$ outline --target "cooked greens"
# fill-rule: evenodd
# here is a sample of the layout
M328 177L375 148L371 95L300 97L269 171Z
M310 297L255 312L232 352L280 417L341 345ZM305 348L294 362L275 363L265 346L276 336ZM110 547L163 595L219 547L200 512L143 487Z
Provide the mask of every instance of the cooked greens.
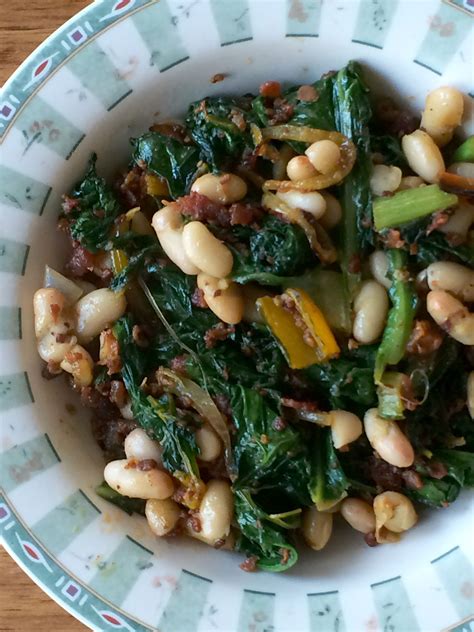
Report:
M132 141L131 167L110 186L97 174L94 156L83 179L64 202L60 225L71 238L72 253L67 268L78 283L49 271L45 289L35 296L38 349L49 373L68 372L85 404L94 410L93 432L107 456L126 456L107 469L96 494L130 513L145 513L156 535L183 533L214 546L245 552L244 570L286 571L298 561L297 532L317 551L331 536L333 515L354 499L362 500L369 520L359 529L370 546L394 540L417 521L413 502L441 509L455 501L463 488L474 486L473 374L474 315L468 310L474 299L472 230L455 215L469 216L469 182L451 193L453 173L438 174L437 178L413 178L413 156L405 155L397 125L410 117L396 108L386 111L386 125L372 113L378 111L358 63L351 63L308 85L283 89L277 81L262 83L258 95L206 97L190 104L184 124L160 124ZM454 151L455 160L472 161L472 137ZM216 252L229 257L225 274L221 268ZM166 520L149 518L162 507L168 512ZM55 320L43 336L45 313ZM410 516L409 524L396 525L399 515ZM83 334L92 312L91 336ZM376 184L385 172L394 176ZM193 240L197 221L201 237ZM453 230L442 230L448 219ZM67 283L68 297L60 295Z

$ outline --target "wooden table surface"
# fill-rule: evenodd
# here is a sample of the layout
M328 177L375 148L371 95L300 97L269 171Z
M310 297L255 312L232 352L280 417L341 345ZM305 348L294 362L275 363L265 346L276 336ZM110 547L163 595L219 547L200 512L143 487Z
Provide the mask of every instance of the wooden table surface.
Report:
M85 0L0 0L0 87L24 59L48 36L61 25L90 2ZM88 629L71 616L54 602L31 581L0 546L0 632L83 632Z

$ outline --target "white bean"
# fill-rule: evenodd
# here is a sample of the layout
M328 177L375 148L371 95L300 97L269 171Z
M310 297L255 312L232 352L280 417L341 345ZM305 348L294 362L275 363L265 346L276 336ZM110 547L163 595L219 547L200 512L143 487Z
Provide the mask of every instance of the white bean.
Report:
M372 173L370 179L370 187L373 194L377 196L381 196L388 192L394 192L399 188L402 177L402 172L397 166L375 165L372 170Z
M306 179L315 176L317 172L309 160L307 156L298 155L294 157L288 162L287 167L287 174L290 180L294 181L298 181Z
M92 382L93 376L94 361L88 352L81 345L74 345L70 350L65 353L64 358L60 364L60 368L68 373L72 374L75 384L81 387L89 386Z
M449 292L457 297L463 302L470 302L474 301L474 270L455 262L441 261L430 264L427 269L427 281L428 285L431 290L444 290Z
M66 355L77 343L77 338L72 335L68 335L62 325L57 325L57 326L40 339L37 347L39 356L46 362L61 363ZM65 342L57 342L56 336L63 334L63 333L68 336Z
M390 289L392 282L387 276L389 267L389 261L387 256L384 251L374 251L369 258L369 265L370 271L375 280L380 284L386 288Z
M219 540L226 538L229 534L234 511L234 504L233 495L230 486L226 481L220 480L212 480L207 484L207 488L200 505L199 512L199 516L201 524L201 535L209 544L214 544Z
M389 304L387 293L385 288L376 281L369 280L363 283L354 301L354 308L355 314L353 326L353 335L356 340L364 344L369 344L378 339L383 330L387 316Z
M445 171L445 167L444 160L439 149L430 136L421 130L416 130L412 134L406 135L402 138L402 148L406 158L412 170L427 182L432 183L437 183L441 173Z
M326 202L323 196L317 191L306 192L304 191L291 190L284 192L278 192L277 195L281 199L291 208L297 208L309 213L316 219L319 219L324 213L326 209Z
M191 191L205 196L213 202L224 204L231 204L244 198L247 193L247 186L245 181L237 175L226 173L221 175L207 174L201 176L195 180L191 187Z
M155 499L148 499L145 506L145 513L148 524L152 532L159 537L163 537L172 531L175 527L180 517L181 513L179 505L172 499L168 498L163 500Z
M435 89L428 94L425 103L425 108L422 115L421 126L435 141L440 146L444 146L451 140L455 128L460 124L462 119L464 106L462 93L456 89L451 87L444 86Z
M223 279L219 279L203 273L200 273L197 278L197 287L203 291L205 302L214 314L223 321L229 324L237 324L242 320L244 308L244 301L241 286L233 282Z
M330 422L332 439L335 448L338 449L349 444L359 438L363 431L362 421L354 414L348 411L342 410L332 410L329 414L329 418Z
M395 421L381 418L378 413L378 408L372 408L365 413L364 420L364 429L368 440L372 447L379 455L384 460L390 464L399 467L408 467L413 464L415 456L413 448L408 438L404 435L399 426Z
M127 459L133 459L139 461L152 459L159 465L162 465L162 454L163 450L159 443L151 438L143 428L136 428L127 435L124 442L124 449Z
M328 139L313 142L306 150L305 153L313 167L319 172L323 174L329 174L334 171L340 160L341 155L339 145Z
M460 176L464 178L470 178L474 179L474 163L466 162L457 162L459 163L454 163L449 166L447 170L449 172Z
M81 298L75 305L75 328L79 342L83 344L86 344L99 335L102 330L110 326L124 314L126 307L126 300L124 294L120 292L115 292L107 288L102 288L93 291Z
M375 530L375 516L373 508L369 503L361 499L355 498L347 498L342 501L340 512L342 516L349 524L352 528L364 534L373 533Z
M64 359L65 354L76 345L77 339L72 328L72 319L66 305L67 301L62 292L54 288L42 288L35 293L33 301L35 332L38 341L37 346L39 355L44 361L59 363Z
M411 528L416 524L418 517L411 501L405 496L397 492L391 491L387 491L376 496L373 503L373 507L375 515L376 525L375 533L377 542L381 543L398 539L398 537L390 537L391 534L399 534Z
M458 207L454 211L446 223L439 227L439 230L444 233L450 235L455 236L457 240L465 241L469 230L474 221L474 205L467 202L461 201Z
M320 219L319 218L319 223L327 230L334 228L340 222L342 218L342 209L341 205L339 201L335 196L331 194L326 192L321 193L326 202L326 209L324 213Z
M217 278L223 278L229 275L233 266L233 255L227 246L214 236L212 232L201 222L196 221L192 221L185 225L183 232L183 245L185 254L193 264L203 272Z
M474 419L474 371L470 371L467 382L467 405L469 413L472 419Z
M318 551L324 548L331 537L333 524L333 514L328 512L320 512L314 506L304 510L302 522L302 533L307 544L314 550Z
M221 455L222 448L222 444L218 436L209 424L205 423L202 427L196 430L195 435L196 443L200 451L198 458L202 461L207 462L213 461Z
M183 222L179 207L176 203L172 203L157 211L153 216L152 221L152 225L156 233L161 246L168 257L174 263L187 275L194 275L198 274L200 270L192 263L185 253L183 243Z
M421 186L425 186L423 179L418 176L407 176L402 178L398 190L405 190L410 189L417 188Z
M50 331L52 327L58 323L66 304L66 300L62 292L54 288L42 288L35 292L33 301L35 333L38 340Z
M427 310L430 315L440 327L446 331L449 335L462 344L468 346L474 345L474 314L456 298L446 291L440 290L431 290L427 296Z
M157 469L152 469L147 471L143 471L136 468L136 462L124 459L110 462L106 466L104 470L104 478L110 487L122 495L134 498L149 499L157 499L161 500L171 497L174 491L174 486L172 478L164 471Z

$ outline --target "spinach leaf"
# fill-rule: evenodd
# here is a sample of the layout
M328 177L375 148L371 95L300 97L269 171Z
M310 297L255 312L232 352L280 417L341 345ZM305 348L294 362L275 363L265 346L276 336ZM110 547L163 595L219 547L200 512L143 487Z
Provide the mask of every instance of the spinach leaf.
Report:
M244 98L222 97L210 97L193 103L189 107L185 123L188 131L193 140L200 149L202 159L210 165L213 171L223 170L234 161L238 161L245 150L253 148L252 138L250 132L250 123L254 121L254 117L249 108L249 100Z
M418 264L424 267L441 259L452 259L474 268L474 248L468 244L451 245L445 235L439 231L434 231L428 236L424 236L418 240L416 259Z
M241 534L237 541L236 548L257 558L257 567L263 570L277 572L288 570L298 561L298 554L296 550L288 541L284 531L274 524L269 517L256 503L248 491L234 490L235 510L235 515Z
M143 270L149 260L154 258L163 252L158 242L151 237L151 243L148 245L143 247L129 256L128 263L119 273L115 275L109 287L115 291L123 290L130 282L136 276Z
M305 126L317 129L329 130L333 130L335 127L333 107L333 94L334 74L323 77L311 84L315 91L316 99L312 101L306 101L299 98L299 86L295 86L283 92L282 96L285 101L293 107L293 113L287 124L299 126ZM269 126L269 116L265 98L260 96L254 99L252 103L252 108L255 115L263 126ZM301 154L307 146L303 143L293 142L288 143Z
M135 162L143 161L152 172L166 179L172 197L177 198L187 193L197 168L197 164L199 160L199 150L193 145L187 145L172 137L156 132L149 132L136 139L131 139L134 148L133 157Z
M70 230L72 239L79 241L81 245L89 251L95 253L105 248L108 244L115 221L121 213L120 205L114 193L104 180L96 173L96 157L94 154L90 161L89 167L83 180L75 186L72 195L79 203L67 213L66 217L70 222Z
M373 370L377 348L375 345L361 347L356 350L343 353L340 357L327 363L315 364L301 372L303 377L308 383L314 398L319 399L320 403L329 409L339 409L352 410L361 416L370 407L376 406L377 402L376 389L373 380Z
M256 230L249 227L234 227L232 234L248 247L244 252L233 247L234 261L234 267L232 273L233 279L240 283L246 283L252 280L265 281L265 277L272 283L276 276L289 276L301 273L305 268L314 263L315 259L303 230L299 226L286 223L269 214L263 221L260 228Z
M278 414L257 391L239 386L231 388L231 402L232 418L237 431L235 440L234 455L239 477L234 486L239 489L248 488L255 490L276 488L292 507L310 504L307 488L309 481L309 465L305 440L300 431L288 425L278 430Z
M134 513L145 515L145 506L146 502L145 500L127 497L120 494L113 489L104 481L99 485L95 489L96 494L105 500L117 506L130 515Z
M227 394L228 388L234 384L241 384L250 388L264 388L270 391L279 387L287 366L286 362L274 338L265 326L241 323L225 341L218 341L212 349L206 346L205 333L220 322L210 310L193 307L191 298L196 286L193 278L184 274L173 265L162 266L156 263L148 267L147 285L180 341L193 351L199 359L191 357L183 347L165 331L160 332L153 344L154 362L169 365L172 359L179 355L187 354L186 369L189 377L204 387L202 372L204 370L208 387L216 393Z
M347 495L347 490L349 486L349 482L339 462L332 440L330 429L326 428L317 428L315 434L313 448L311 452L311 479L309 485L312 500L320 511L329 508Z
M421 489L407 489L403 492L413 500L432 507L445 507L456 500L460 492L460 485L452 479L447 478L442 480L422 476L423 486Z
M120 355L122 362L122 377L126 388L131 400L134 419L160 443L163 449L163 465L172 472L181 471L194 476L199 476L199 471L196 461L198 450L193 433L183 424L179 423L173 397L165 394L159 399L146 395L140 388L143 379L149 370L156 369L154 356L147 350L137 346L134 341L132 335L133 323L130 317L123 317L114 325L114 333L119 343Z
M441 449L433 452L434 458L442 462L447 468L449 477L453 478L461 487L470 487L474 486L474 453L450 449Z
M357 263L362 255L373 242L372 219L372 200L370 188L371 162L371 153L369 125L372 115L368 89L363 81L361 67L355 62L350 62L346 67L339 71L335 77L333 99L336 129L353 141L357 149L357 160L351 172L340 187L341 193L340 199L343 209L342 232L342 267L350 297L358 283Z

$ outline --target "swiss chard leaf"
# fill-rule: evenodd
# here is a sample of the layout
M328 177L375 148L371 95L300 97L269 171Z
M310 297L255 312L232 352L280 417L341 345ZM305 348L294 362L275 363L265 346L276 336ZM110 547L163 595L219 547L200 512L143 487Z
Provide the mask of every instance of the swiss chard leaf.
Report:
M91 160L88 170L82 181L76 185L72 193L73 197L78 200L78 205L68 212L66 217L70 222L71 237L89 251L95 253L105 248L108 244L115 221L121 213L120 205L114 193L105 181L96 173L96 156L94 155Z
M237 238L247 246L244 252L233 248L234 260L234 267L231 275L238 283L246 283L252 280L264 281L266 274L271 283L278 276L289 276L301 273L305 268L314 263L315 259L303 230L298 226L285 223L273 216L269 215L263 221L261 227L257 230L247 227L235 227L233 232Z
M131 400L134 419L160 443L163 449L163 463L171 472L180 471L196 476L200 475L196 460L198 450L193 433L183 424L178 423L176 409L172 395L165 395L158 399L146 395L140 388L143 379L151 368L155 368L155 359L149 351L136 345L132 336L133 323L129 317L124 317L117 322L114 327L114 333L118 341L122 363L122 377L126 388Z
M240 159L245 149L253 149L253 144L249 125L255 119L249 108L249 101L244 98L240 99L229 97L209 97L190 104L186 120L186 126L189 133L201 152L201 156L211 167L213 171L219 171L229 166L232 162Z
M311 479L309 485L311 497L317 508L321 510L329 508L347 495L347 490L349 487L349 482L339 462L332 440L330 429L320 429L318 428L315 433L314 441L311 458Z
M235 506L235 515L241 534L237 542L237 548L243 551L248 555L254 555L257 559L257 567L263 570L277 572L288 570L298 561L298 555L296 549L288 542L287 537L283 530L277 527L265 512L257 505L248 491L234 490Z
M166 179L172 197L177 198L187 193L197 168L197 164L199 160L199 149L193 145L185 144L175 138L156 132L149 132L131 142L134 147L133 158L135 162L143 161L147 166L149 170Z
M358 281L358 275L354 271L361 256L373 242L372 219L372 200L370 186L371 164L371 154L369 126L372 115L368 89L363 80L360 66L355 62L350 62L347 66L338 72L334 82L334 91L333 98L336 129L353 141L357 149L357 160L354 167L341 186L341 194L340 199L343 209L342 234L342 266L349 294L353 292Z

